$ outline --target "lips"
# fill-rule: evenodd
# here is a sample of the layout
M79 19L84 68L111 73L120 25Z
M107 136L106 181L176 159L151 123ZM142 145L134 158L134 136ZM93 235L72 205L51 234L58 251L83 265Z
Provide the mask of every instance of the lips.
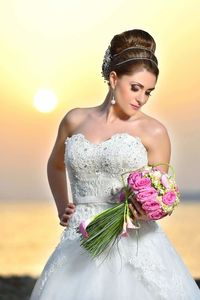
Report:
M139 109L140 106L135 105L131 104L130 104L132 108L137 109Z

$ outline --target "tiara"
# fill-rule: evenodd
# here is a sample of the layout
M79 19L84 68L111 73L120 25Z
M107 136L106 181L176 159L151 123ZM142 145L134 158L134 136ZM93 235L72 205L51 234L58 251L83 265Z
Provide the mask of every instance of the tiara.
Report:
M123 61L116 64L115 65L115 66L120 65L127 62L134 60L147 60L151 61L155 66L156 64L157 69L158 68L158 64L153 60L149 58L141 57L139 57L137 58L134 57Z
M152 54L154 55L154 52L151 50L145 47L139 46L131 46L133 47L129 47L124 49L120 52L116 54L113 55L113 57L115 57L128 50L135 49L144 50L148 51Z
M155 56L153 52L149 49L141 46L137 46L129 47L121 51L121 52L114 55L111 55L110 48L111 50L111 45L109 45L105 53L102 66L102 72L101 72L103 77L107 80L108 76L109 76L110 70L111 61L116 57L122 53L130 49L139 49L148 51L154 56ZM152 62L158 69L158 66L156 62L152 59L150 58L141 57L135 58L137 57L132 57L132 58L125 60L114 65L120 65L129 61L136 60L148 60Z

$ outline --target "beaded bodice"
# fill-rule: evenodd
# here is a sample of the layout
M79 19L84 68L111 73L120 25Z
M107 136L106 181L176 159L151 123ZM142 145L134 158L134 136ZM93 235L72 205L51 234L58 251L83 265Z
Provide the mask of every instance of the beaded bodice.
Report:
M86 139L84 135L79 133L67 138L65 142L65 153L64 160L68 173L71 189L73 202L77 204L103 202L113 202L123 186L121 174L130 170L134 170L139 168L146 164L147 164L147 151L139 137L135 137L127 133L116 133L109 139L97 144L92 143ZM129 175L124 174L124 180Z

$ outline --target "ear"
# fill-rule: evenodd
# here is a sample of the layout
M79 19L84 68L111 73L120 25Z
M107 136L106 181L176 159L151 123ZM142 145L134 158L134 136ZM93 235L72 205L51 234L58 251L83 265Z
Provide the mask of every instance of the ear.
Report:
M112 89L115 89L115 87L117 83L118 77L115 71L111 71L109 77L110 87L111 85Z

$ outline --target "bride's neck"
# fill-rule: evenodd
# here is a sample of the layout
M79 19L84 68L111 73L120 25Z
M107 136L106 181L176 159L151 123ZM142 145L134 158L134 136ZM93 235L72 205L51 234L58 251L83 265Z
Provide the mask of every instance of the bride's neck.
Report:
M106 123L110 123L125 121L130 118L130 116L126 116L123 111L119 110L121 109L115 105L114 107L111 103L112 96L112 92L110 88L103 103L98 107L99 115L100 115L104 118Z
M110 101L112 96L111 93L112 95L110 88L103 103L99 106L99 110L102 112L105 112L108 108L110 105Z

